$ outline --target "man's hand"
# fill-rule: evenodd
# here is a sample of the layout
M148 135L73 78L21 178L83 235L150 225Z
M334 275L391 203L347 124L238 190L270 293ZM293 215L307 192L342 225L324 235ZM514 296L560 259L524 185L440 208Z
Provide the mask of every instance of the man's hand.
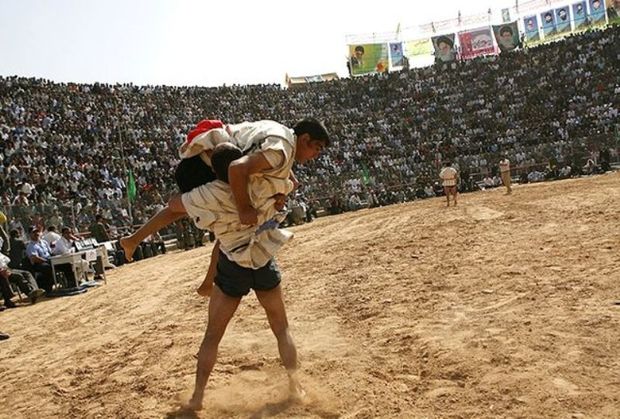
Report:
M274 206L276 210L281 211L284 209L286 202L286 195L282 194L277 194L272 197L276 200L275 201Z
M256 209L250 206L241 210L239 210L239 217L241 224L248 225L256 225L258 222L258 216L257 218L258 213Z

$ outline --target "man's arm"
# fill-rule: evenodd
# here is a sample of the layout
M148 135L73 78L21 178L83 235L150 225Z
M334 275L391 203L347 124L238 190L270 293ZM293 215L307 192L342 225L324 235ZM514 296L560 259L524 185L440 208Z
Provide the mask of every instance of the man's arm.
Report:
M257 211L251 205L248 189L249 179L250 175L266 171L272 168L271 164L267 160L261 152L242 157L234 161L230 164L228 172L230 185L239 215L240 223L248 225L254 225L258 223Z
M289 178L293 183L293 191L294 191L298 188L300 184L297 178L292 170L291 170Z
M33 254L30 256L30 260L32 264L42 264L47 262L47 260L35 254Z

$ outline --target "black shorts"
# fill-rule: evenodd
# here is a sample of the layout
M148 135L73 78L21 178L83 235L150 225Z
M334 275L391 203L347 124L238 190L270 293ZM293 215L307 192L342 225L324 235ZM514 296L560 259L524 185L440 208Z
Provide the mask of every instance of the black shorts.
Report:
M247 295L251 289L259 291L267 291L275 288L280 284L281 276L277 264L273 258L264 266L258 269L245 268L232 261L230 261L224 253L220 251L215 279L215 283L222 291L225 294L232 297L241 297Z
M184 159L181 160L176 169L174 174L176 182L182 194L183 193L188 192L197 187L215 180L216 177L211 167L206 164L199 155L193 157Z

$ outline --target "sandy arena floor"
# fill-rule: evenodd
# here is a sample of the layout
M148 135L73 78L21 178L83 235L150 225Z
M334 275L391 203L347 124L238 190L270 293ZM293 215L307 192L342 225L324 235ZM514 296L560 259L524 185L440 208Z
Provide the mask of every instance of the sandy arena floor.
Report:
M323 218L294 229L297 237L278 255L292 330L300 352L302 379L309 396L303 405L286 401L286 382L265 317L253 294L243 301L222 343L219 359L208 387L205 409L198 418L292 418L620 418L620 172L603 176L516 187L513 196L505 196L502 189L462 195L458 207L446 209L441 198ZM108 284L76 297L46 300L0 313L0 329L12 337L0 344L0 418L160 418L195 417L178 409L178 402L192 390L196 352L204 331L208 302L193 292L205 274L211 246L169 254L108 271Z

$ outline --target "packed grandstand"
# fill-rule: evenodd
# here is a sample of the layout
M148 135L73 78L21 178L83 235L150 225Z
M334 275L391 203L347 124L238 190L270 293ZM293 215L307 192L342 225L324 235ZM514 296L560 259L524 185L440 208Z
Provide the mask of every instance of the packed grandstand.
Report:
M189 130L202 118L221 119L228 124L269 118L290 126L305 115L321 119L331 132L333 144L316 162L294 169L302 185L294 198L314 209L332 213L423 198L442 192L435 183L443 161L451 160L461 173L461 192L497 185L499 156L507 156L513 164L513 176L524 182L587 174L607 169L618 160L618 111L620 107L620 26L611 26L605 29L595 29L554 42L511 52L402 71L300 85L286 90L277 85L224 86L215 88L56 83L39 78L0 77L0 208L17 224L73 225L80 231L85 231L99 213L116 227L141 224L161 206L176 188L172 174L179 160L177 150ZM138 199L134 201L130 213L127 202L128 170L135 179Z

